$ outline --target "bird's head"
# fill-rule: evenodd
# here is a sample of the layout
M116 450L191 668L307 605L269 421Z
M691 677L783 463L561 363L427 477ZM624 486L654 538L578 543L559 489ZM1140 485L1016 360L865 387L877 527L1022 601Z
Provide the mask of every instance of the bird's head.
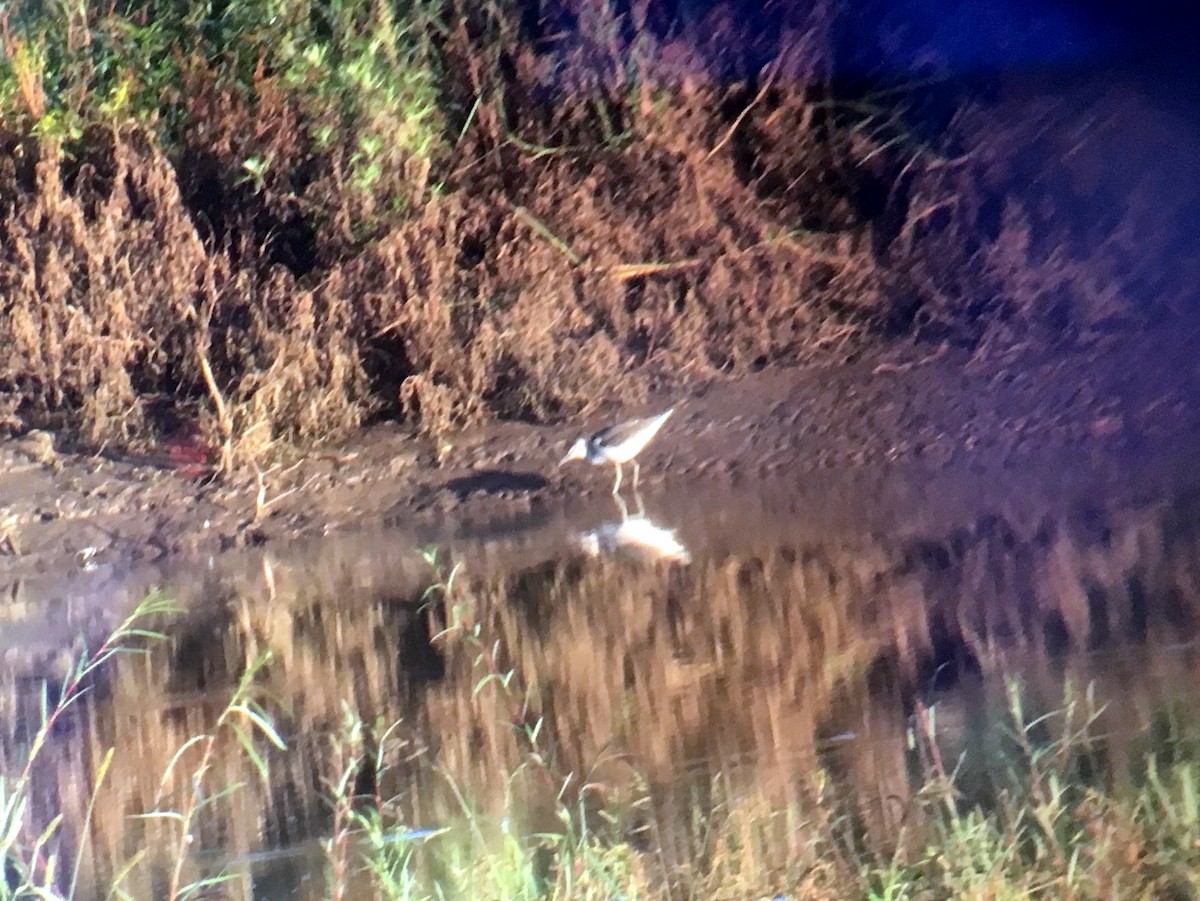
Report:
M585 438L581 437L575 441L567 452L558 465L561 466L570 461L586 459L588 454L587 442Z

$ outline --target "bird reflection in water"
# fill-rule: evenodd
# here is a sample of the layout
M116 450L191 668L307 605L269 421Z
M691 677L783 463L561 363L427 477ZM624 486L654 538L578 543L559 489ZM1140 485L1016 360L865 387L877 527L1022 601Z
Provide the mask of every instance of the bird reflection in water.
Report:
M579 534L577 540L584 552L592 556L625 554L644 559L684 563L690 562L691 557L687 548L678 538L674 530L656 524L640 510L631 517L622 506L622 517L619 521L608 522Z

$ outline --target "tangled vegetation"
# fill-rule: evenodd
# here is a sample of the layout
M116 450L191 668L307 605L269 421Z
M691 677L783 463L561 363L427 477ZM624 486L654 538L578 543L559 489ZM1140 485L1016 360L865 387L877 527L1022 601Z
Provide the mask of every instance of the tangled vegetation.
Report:
M401 418L428 432L495 417L544 421L664 387L821 357L846 358L869 342L904 333L973 346L1082 339L1131 310L1127 287L1148 269L1119 210L1080 234L1017 191L1019 154L1036 145L1037 126L996 122L975 92L942 80L935 87L949 113L928 113L929 83L844 85L835 80L838 3L782 4L751 20L722 3L685 16L674 4L428 0L277 0L247 3L16 1L0 17L0 428L60 427L85 446L141 444L183 427L198 432L225 468L260 459L280 443L312 443L343 437L373 417Z

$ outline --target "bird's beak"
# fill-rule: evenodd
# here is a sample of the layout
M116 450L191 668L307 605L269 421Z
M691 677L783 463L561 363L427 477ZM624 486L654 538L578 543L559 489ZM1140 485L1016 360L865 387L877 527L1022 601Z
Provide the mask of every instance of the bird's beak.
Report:
M560 461L558 465L560 467L570 461L583 459L586 455L586 448L581 438L575 442L570 448L564 457Z

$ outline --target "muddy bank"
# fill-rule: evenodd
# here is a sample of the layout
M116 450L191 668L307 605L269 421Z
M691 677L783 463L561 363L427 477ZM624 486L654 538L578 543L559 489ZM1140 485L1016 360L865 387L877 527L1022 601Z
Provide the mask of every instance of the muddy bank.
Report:
M769 371L654 398L652 406L678 405L678 412L643 455L642 482L646 494L736 496L740 490L767 495L782 509L817 490L842 491L879 502L849 505L831 499L829 508L874 509L883 521L903 522L906 504L946 478L983 494L1014 478L1062 484L1074 475L1115 495L1157 478L1184 479L1200 433L1200 366L1195 359L1196 322L1175 320L1156 330L1112 337L1088 347L975 360L960 350L909 344L841 365ZM185 463L112 455L59 453L52 435L34 435L0 445L0 571L8 594L104 566L126 566L171 558L204 558L233 548L290 541L376 525L434 529L440 524L481 527L528 514L608 502L612 470L580 464L555 468L564 448L577 434L645 409L610 406L603 414L556 428L506 423L427 440L392 425L366 429L344 446L296 455L260 474L225 480Z

